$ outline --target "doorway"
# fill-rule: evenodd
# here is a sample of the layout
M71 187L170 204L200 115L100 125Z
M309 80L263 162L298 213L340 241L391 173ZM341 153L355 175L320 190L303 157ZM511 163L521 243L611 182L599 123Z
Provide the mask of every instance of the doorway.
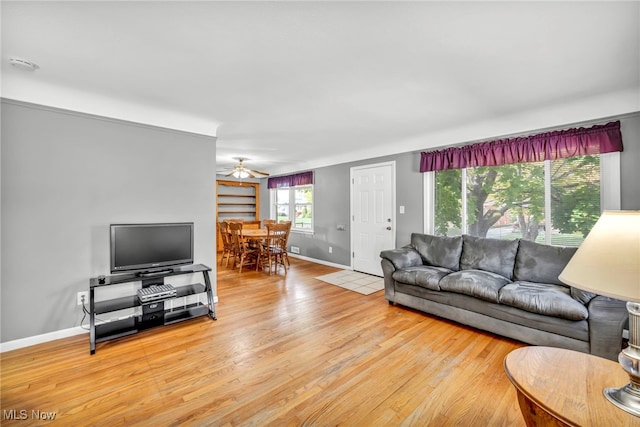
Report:
M351 168L351 207L352 225L351 229L352 265L353 270L379 276L383 276L379 255L382 250L394 248L396 239L395 226L395 161L361 166Z

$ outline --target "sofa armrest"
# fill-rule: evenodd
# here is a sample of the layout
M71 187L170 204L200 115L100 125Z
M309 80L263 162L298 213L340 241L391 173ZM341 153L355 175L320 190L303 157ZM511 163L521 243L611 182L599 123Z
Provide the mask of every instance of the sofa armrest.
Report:
M409 245L398 249L386 250L380 253L382 269L383 271L385 290L385 297L391 304L395 302L395 282L391 275L398 269L416 266L423 265L422 259L419 253Z
M423 265L423 260L418 252L410 246L406 246L401 248L389 250L385 250L380 253L380 257L389 261L392 263L396 270L399 269L410 267Z
M385 297L391 305L395 302L395 282L392 277L392 273L396 270L393 264L386 258L382 258L381 263L383 272L385 292Z
M626 306L626 302L602 296L598 296L591 300L588 306L589 314L590 353L594 355L617 361L621 350L623 329L628 326L628 312Z

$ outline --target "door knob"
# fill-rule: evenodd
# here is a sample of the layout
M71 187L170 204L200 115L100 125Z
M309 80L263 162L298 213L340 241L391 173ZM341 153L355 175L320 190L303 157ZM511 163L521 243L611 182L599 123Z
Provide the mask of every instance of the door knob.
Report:
M391 230L392 229L391 226L386 227L387 230Z

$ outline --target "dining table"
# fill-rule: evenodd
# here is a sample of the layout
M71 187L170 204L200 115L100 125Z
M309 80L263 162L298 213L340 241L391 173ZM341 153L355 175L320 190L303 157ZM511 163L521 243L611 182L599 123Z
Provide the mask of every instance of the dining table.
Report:
M261 240L265 239L268 235L268 230L265 228L261 228L257 229L242 229L241 232L241 236L249 240Z
M268 230L265 228L260 228L258 229L241 229L240 235L247 243L251 247L256 247L261 248L261 246L268 236Z

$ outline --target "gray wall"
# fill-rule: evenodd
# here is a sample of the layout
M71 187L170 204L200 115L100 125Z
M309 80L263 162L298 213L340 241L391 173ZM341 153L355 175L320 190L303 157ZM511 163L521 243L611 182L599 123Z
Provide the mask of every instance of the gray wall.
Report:
M351 227L350 214L350 169L353 167L390 161L396 161L396 245L401 246L409 242L411 233L423 230L422 175L419 171L419 153L405 153L396 155L380 157L314 169L314 235L292 233L288 244L300 247L302 256L346 266L351 265L350 250ZM261 218L269 218L269 192L265 178L261 186ZM405 207L405 214L398 213L400 205ZM345 224L345 230L337 230L338 224ZM329 254L329 245L333 251Z
M195 260L215 268L215 138L113 120L23 103L2 100L1 241L2 260L1 283L1 341L5 342L78 326L82 315L75 301L77 291L88 290L90 277L109 273L109 224L119 222L146 222L191 221L195 223Z
M396 248L408 244L412 232L421 232L423 228L423 177L419 171L420 153L405 153L396 155L374 158L315 169L314 196L315 234L309 235L291 233L290 244L300 247L302 256L333 263L349 266L351 262L349 257L350 245L350 185L349 180L351 167L394 160L396 164ZM624 150L621 154L621 208L627 210L640 210L640 114L621 119ZM269 218L269 195L266 178L261 184L261 218ZM336 230L337 224L346 224L345 232ZM405 205L405 214L399 214L399 207ZM331 245L334 253L329 254L328 249ZM606 123L609 119L603 119L597 123ZM573 127L569 125L565 127L558 125L558 129Z

